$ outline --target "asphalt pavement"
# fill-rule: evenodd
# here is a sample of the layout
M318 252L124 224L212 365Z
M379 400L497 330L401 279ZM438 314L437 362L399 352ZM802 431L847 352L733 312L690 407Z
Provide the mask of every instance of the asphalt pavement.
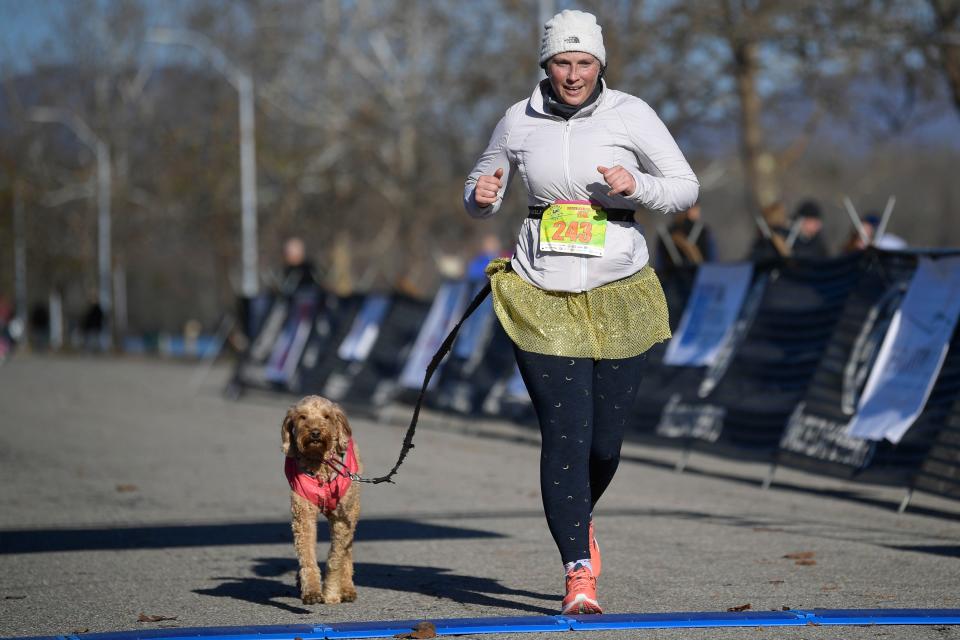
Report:
M280 444L280 422L293 398L255 393L233 402L220 394L229 369L219 366L198 386L196 364L133 358L55 357L19 354L0 368L0 637L154 628L556 614L562 593L562 566L543 519L538 488L536 432L508 423L428 413L396 485L365 486L355 552L358 601L339 605L303 605L298 597ZM673 471L678 451L627 444L621 469L594 515L605 562L599 597L608 612L720 611L749 604L752 610L831 608L960 608L960 504L920 493L904 516L895 513L902 489L865 486L781 469L770 491L758 488L765 466L695 454L684 474ZM658 638L960 638L958 626L676 630L545 634L541 637ZM394 405L374 419L351 413L352 424L368 474L383 474L395 460L411 409ZM138 623L139 614L173 619Z

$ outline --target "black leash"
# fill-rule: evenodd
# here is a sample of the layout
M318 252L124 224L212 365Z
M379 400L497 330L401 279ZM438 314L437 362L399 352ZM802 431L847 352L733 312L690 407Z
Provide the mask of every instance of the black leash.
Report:
M450 350L455 339L462 325L491 292L491 285L489 280L467 307L463 315L444 340L427 367L422 387L416 402L412 418L405 435L400 453L395 464L388 474L373 479L363 478L357 474L350 474L351 479L359 482L377 484L386 482L393 483L392 479L404 461L409 451L414 448L413 439L421 408L430 380L444 358Z

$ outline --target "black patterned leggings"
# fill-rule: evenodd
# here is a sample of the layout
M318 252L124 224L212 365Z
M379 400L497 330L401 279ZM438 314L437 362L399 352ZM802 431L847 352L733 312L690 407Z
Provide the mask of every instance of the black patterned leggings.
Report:
M542 438L540 473L541 494L548 525L565 564L589 557L588 527L592 510L610 483L618 467L622 440L641 377L642 355L627 359L599 360L542 355L524 351L515 346L517 361L539 421Z

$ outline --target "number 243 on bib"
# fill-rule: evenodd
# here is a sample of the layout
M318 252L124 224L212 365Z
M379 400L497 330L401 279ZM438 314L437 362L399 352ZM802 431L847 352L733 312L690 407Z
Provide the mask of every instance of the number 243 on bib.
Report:
M549 206L544 212L541 220L539 239L540 250L563 253L597 256L603 256L607 223L606 213L598 205L585 201L558 201Z

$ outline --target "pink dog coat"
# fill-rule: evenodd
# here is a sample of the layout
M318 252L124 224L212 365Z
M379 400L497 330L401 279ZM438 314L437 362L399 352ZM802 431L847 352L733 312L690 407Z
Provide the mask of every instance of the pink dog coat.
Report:
M322 483L317 477L300 470L296 460L290 457L286 458L284 471L292 490L305 499L319 507L326 516L336 509L340 501L352 484L352 479L348 474L356 474L360 468L354 450L353 439L350 438L346 454L342 464L325 461L326 464L335 470L336 474L333 479Z

